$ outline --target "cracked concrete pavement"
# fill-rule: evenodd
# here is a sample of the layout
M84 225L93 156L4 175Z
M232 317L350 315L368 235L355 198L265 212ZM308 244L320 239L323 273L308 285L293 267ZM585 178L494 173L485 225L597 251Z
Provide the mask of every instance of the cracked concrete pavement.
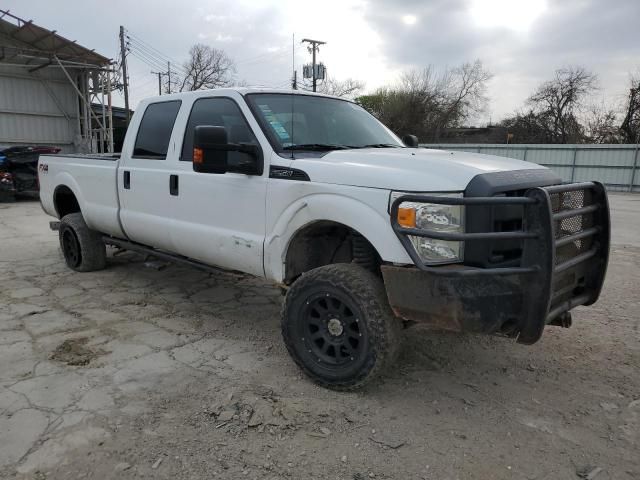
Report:
M420 328L408 329L398 367L379 382L358 393L341 394L320 389L303 377L288 357L279 337L280 290L262 280L231 273L211 274L172 264L161 270L145 267L143 257L130 253L110 257L107 270L81 274L67 269L59 252L56 233L48 230L48 220L36 201L0 205L0 478L426 478L430 479L467 478L578 478L576 473L601 468L598 478L640 478L640 349L639 345L640 301L637 291L640 261L640 196L613 195L614 239L610 269L602 300L592 308L578 308L571 330L548 328L542 341L530 348L502 339L439 333Z

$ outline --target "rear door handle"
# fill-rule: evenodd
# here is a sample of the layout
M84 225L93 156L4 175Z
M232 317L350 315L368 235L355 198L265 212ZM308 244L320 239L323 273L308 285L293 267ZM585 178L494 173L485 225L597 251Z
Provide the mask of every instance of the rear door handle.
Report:
M178 175L170 175L170 182L169 186L170 194L174 196L178 196L179 192L179 179Z
M128 171L124 171L123 174L123 185L124 189L130 189L130 172Z

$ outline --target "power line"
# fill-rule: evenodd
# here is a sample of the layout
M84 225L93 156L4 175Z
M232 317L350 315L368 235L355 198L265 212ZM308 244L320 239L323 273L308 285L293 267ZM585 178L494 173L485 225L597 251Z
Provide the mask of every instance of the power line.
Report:
M164 65L158 61L151 60L138 53L134 51L129 52L139 60L151 67L159 69L164 67Z
M139 53L144 56L154 60L158 60L161 63L165 63L166 59L146 49L147 48L140 47L134 42L129 41L128 45L129 45L130 50Z
M141 60L154 68L159 69L163 68L168 63L172 63L174 70L177 70L181 74L185 76L187 75L187 71L182 67L169 59L169 57L161 57L154 54L145 49L138 48L136 44L131 44L135 49L130 50L132 54L136 56Z
M134 39L137 43L145 46L152 51L155 51L158 55L166 60L171 62L176 65L180 63L179 62L165 54L147 42L146 42L136 35L131 32L132 31L126 30L129 37Z
M166 64L168 73L162 75L167 75L167 87L166 92L171 94L171 87L173 83L173 76L172 69L179 75L183 77L188 76L188 72L176 61L170 57L129 31L127 31L127 37L130 48L130 52L140 60L156 70L155 74L158 74L158 71L163 71ZM159 76L159 84L161 84L161 76Z
M167 57L161 57L150 52L147 49L139 48L136 44L132 43L131 46L135 48L131 52L136 52L151 61L153 61L160 65L163 65L170 61L178 70L184 71L184 69L178 64L171 60Z
M122 27L121 34L126 40L126 50L121 49L121 55L125 56L128 53L152 69L151 73L158 76L159 90L161 90L162 79L163 75L167 77L167 87L166 91L170 94L174 76L176 73L181 77L185 77L190 74L181 64L135 34L128 30ZM300 49L304 48L302 45L294 46L293 52L284 46L279 47L274 51L256 55L234 62L234 64L244 67L250 66L265 62L272 62L282 57L293 54L294 58ZM289 80L285 83L281 83L276 86L270 88L283 88L291 85ZM140 84L136 83L136 88L143 86L147 86L153 81L149 80ZM325 42L317 42L319 46ZM318 45L314 45L316 49Z

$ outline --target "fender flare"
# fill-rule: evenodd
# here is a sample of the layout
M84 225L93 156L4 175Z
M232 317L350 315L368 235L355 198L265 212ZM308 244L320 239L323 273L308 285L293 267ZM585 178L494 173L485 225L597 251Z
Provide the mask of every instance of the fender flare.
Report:
M321 221L328 221L343 225L358 232L370 242L379 254L383 261L408 264L412 263L409 256L391 228L388 216L382 215L371 206L359 200L342 195L330 193L313 193L300 198L287 207L278 218L272 230L265 238L264 256L265 276L281 283L285 276L284 265L288 249L292 240L298 232L313 223Z
M54 186L52 194L52 204L57 217L60 218L59 213L55 204L55 199L57 191L62 187L68 188L74 195L80 208L81 213L86 210L86 202L76 181L68 172L64 171L58 173L54 178L52 182Z

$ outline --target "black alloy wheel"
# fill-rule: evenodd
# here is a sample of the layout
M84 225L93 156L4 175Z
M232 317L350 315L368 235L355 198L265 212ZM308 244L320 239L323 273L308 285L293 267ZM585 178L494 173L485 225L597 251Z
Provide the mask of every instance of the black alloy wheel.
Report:
M307 299L301 320L303 340L313 356L317 358L318 363L338 366L356 361L361 355L368 339L366 329L360 326L360 321L357 309L349 300L335 293L321 292Z
M82 259L79 242L75 233L71 228L65 227L63 232L61 232L63 253L67 264L70 268L75 269L81 265Z

